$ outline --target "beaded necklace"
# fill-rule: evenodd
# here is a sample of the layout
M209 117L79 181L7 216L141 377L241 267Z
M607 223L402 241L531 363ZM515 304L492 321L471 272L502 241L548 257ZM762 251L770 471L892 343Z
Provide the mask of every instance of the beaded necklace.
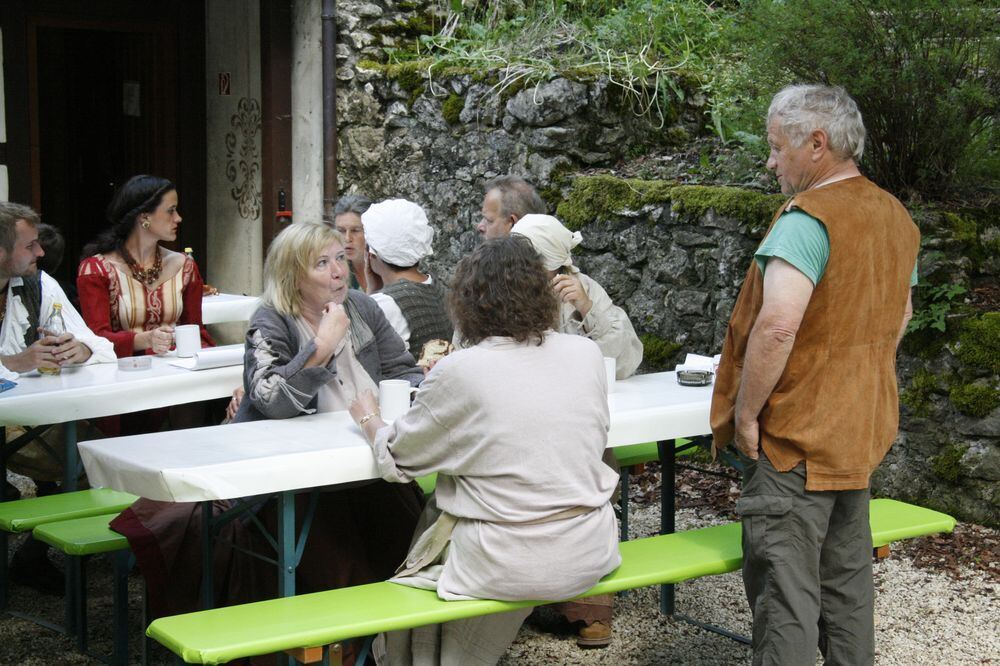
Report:
M149 286L156 282L159 278L162 270L162 258L159 245L156 245L155 258L152 266L148 268L143 268L131 255L123 245L120 249L120 253L126 264L129 268L134 279Z

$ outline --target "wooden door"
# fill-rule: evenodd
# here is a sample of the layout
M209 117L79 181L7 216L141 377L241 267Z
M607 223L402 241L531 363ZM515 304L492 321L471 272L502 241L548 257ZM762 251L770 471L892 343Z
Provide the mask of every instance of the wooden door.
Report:
M20 1L20 21L9 27L23 37L23 49L8 59L4 71L24 69L24 88L14 105L25 105L21 130L28 136L25 161L11 164L17 169L10 180L30 183L29 193L22 185L16 193L42 213L44 221L60 229L66 240L66 253L55 277L71 284L83 246L109 225L104 213L114 189L132 175L148 172L168 178L177 183L184 221L175 247L192 246L200 260L205 259L204 10L200 2L135 3L112 0L72 3L59 0Z

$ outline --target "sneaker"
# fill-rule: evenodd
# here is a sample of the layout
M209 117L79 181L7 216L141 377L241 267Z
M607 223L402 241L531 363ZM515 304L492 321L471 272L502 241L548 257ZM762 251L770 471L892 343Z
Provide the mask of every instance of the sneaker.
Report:
M578 633L577 643L579 647L590 648L603 648L610 644L612 636L612 630L611 626L599 621L583 626Z

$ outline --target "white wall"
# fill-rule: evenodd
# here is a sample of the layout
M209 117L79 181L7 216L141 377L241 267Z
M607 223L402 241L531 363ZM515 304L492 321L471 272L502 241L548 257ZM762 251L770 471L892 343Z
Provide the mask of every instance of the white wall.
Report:
M208 282L226 293L258 294L262 291L261 152L261 90L259 0L212 0L206 4L206 65L207 221ZM214 331L225 341L243 339L238 325ZM230 74L230 95L220 95L219 73Z

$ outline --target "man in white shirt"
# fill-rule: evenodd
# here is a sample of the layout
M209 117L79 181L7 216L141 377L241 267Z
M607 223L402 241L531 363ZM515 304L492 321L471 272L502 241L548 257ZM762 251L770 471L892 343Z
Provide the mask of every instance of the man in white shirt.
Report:
M57 282L45 273L37 270L37 260L45 254L38 240L38 215L30 207L8 202L0 202L0 376L7 379L16 379L19 373L31 371L40 367L54 368L66 365L115 360L112 344L90 331ZM44 334L37 330L48 318L56 302L61 304L67 331L58 337Z
M29 207L9 202L0 202L0 379L17 380L20 374L43 368L56 368L73 364L85 364L116 360L111 342L94 334L86 325L54 278L37 269L37 260L45 254L38 240L39 215ZM52 428L43 435L50 446L39 446L33 441L16 453L10 454L9 463L12 468L33 477L40 495L55 491L55 481L62 478L62 462L45 453L46 449L63 452L61 428ZM9 573L11 581L29 585L40 591L55 594L62 594L62 575L46 558L47 546L29 537L12 558ZM57 336L39 330L52 312L56 303L61 303L66 332ZM12 441L22 429L8 424L6 432L7 439Z

